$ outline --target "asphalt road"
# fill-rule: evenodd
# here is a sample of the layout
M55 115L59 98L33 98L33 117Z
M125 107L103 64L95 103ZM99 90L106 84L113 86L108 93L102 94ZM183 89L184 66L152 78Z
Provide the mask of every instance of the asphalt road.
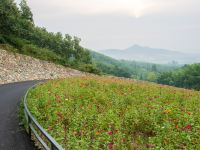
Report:
M35 149L33 144L26 133L23 129L24 128L19 126L18 111L19 105L21 100L28 88L35 84L39 82L40 81L27 81L25 82L15 83L3 85L0 85L0 150L35 150Z

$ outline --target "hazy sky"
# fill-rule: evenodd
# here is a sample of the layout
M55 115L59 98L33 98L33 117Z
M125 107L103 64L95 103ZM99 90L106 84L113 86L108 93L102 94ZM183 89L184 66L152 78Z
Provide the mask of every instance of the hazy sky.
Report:
M82 39L82 45L88 48L95 50L114 48L126 48L135 44L157 48L162 48L180 51L200 53L200 0L28 0L28 3L31 8L34 15L34 18L36 25L47 28L49 31L67 33L78 36Z

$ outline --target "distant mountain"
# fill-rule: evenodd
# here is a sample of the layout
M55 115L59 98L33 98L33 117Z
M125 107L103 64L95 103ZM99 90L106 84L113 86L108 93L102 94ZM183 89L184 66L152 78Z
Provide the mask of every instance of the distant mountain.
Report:
M131 60L146 62L156 63L161 64L165 64L178 62L180 64L189 64L197 62L200 62L200 55L194 54L188 54L180 52L167 50L163 49L159 49L147 47L143 47L138 45L135 45L129 48L120 50L118 49L111 49L98 51L101 53L107 56L109 56L116 59Z

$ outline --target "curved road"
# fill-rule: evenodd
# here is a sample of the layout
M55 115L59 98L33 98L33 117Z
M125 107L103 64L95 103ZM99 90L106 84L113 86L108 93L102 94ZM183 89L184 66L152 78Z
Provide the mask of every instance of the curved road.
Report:
M39 82L40 81L27 81L25 82L13 83L4 85L0 85L0 150L35 150L34 146L33 144L24 130L19 125L18 113L17 112L19 107L20 101L29 87Z

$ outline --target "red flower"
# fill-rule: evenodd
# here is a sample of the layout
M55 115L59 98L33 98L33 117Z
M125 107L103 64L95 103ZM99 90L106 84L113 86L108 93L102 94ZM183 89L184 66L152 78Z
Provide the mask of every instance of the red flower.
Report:
M108 146L109 149L113 149L113 143L109 143Z
M189 129L188 130L192 129L192 124L191 126L190 124L186 126L185 129Z
M137 145L135 144L134 143L133 150L137 150Z
M146 146L147 148L151 148L155 147L155 144L146 144Z
M111 131L109 131L108 134L111 135L114 133Z

